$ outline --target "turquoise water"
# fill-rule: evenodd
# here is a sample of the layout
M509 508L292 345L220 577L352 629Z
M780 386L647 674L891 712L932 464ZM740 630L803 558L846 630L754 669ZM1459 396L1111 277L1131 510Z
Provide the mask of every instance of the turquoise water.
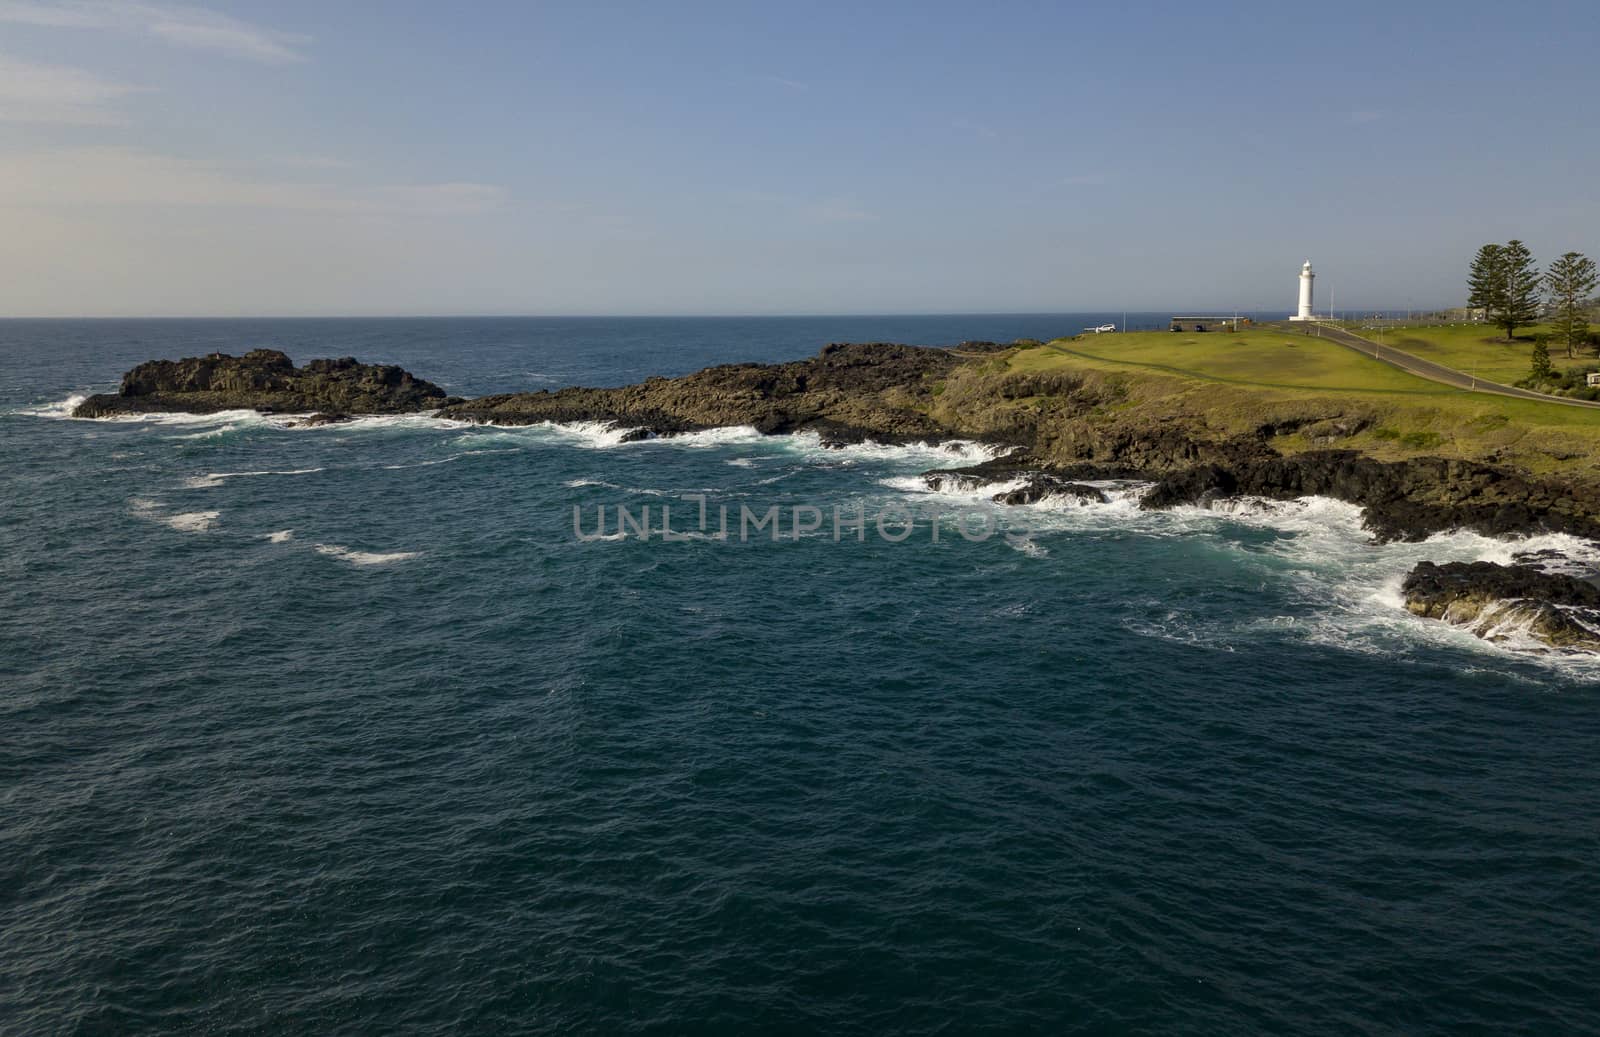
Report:
M10 1033L673 1032L1597 1032L1600 799L1593 772L1600 727L1594 668L1518 654L1404 615L1393 594L1415 559L1505 558L1511 546L1461 533L1424 545L1367 545L1354 509L1328 501L1143 515L1123 487L1109 506L1009 509L919 492L916 472L983 456L976 447L825 450L812 439L727 432L627 445L594 428L487 429L409 417L306 430L248 414L89 423L62 419L68 396L107 389L138 360L258 346L401 363L457 393L632 381L721 361L795 359L833 340L953 341L1058 334L1106 316L676 320L0 322L0 1030ZM924 517L903 543L818 532L795 539L577 540L571 509L672 504L676 528L695 511L683 494L720 506L908 507L1000 522L1011 535L969 541Z

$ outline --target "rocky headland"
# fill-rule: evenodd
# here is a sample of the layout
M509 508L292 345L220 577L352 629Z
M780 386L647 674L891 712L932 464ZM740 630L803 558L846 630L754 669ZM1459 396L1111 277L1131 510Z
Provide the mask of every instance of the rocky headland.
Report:
M440 417L483 423L522 425L549 422L601 421L632 430L640 436L663 436L730 426L751 426L768 435L815 431L828 443L939 441L964 434L931 414L928 404L935 384L964 364L969 356L1001 348L989 343L970 343L953 351L880 343L827 345L816 357L790 363L719 365L679 378L654 377L635 385L609 389L579 388L487 396L447 406Z
M1375 539L1417 541L1439 532L1465 528L1495 537L1561 532L1600 541L1600 480L1532 473L1488 459L1419 455L1385 459L1338 444L1371 423L1356 407L1317 401L1268 406L1250 414L1248 424L1217 420L1204 403L1180 409L1152 406L1131 394L1127 380L1086 371L1016 369L1009 359L1038 344L973 343L947 349L883 343L829 345L814 357L788 363L720 365L678 378L653 377L630 386L497 394L463 401L397 367L360 364L352 359L314 360L297 369L284 354L271 350L146 363L127 373L117 394L91 397L75 411L81 418L164 411L212 412L242 407L281 413L317 413L307 423L338 421L349 415L436 410L441 418L502 425L599 421L626 431L627 439L668 436L727 426L750 426L766 434L815 432L825 444L935 442L965 438L1005 449L1001 456L980 465L925 473L929 488L994 489L993 500L1019 506L1058 496L1092 504L1106 497L1086 480L1131 479L1150 483L1139 506L1158 510L1243 496L1282 501L1316 494L1358 504ZM1485 570L1419 569L1408 584L1408 606L1415 614L1454 621L1508 597L1485 597ZM1519 594L1550 644L1594 646L1567 623L1566 606L1586 603ZM1500 610L1493 624L1464 621L1475 629L1504 628ZM1286 434L1314 448L1285 450ZM1502 580L1489 589L1510 592Z
M118 393L91 396L74 410L75 417L98 418L121 415L171 412L204 414L247 408L268 413L316 412L317 423L333 422L347 415L404 413L435 409L453 402L439 386L417 378L398 366L361 364L353 358L313 360L297 368L285 353L260 348L238 357L218 353L174 361L160 360L144 363L124 374Z

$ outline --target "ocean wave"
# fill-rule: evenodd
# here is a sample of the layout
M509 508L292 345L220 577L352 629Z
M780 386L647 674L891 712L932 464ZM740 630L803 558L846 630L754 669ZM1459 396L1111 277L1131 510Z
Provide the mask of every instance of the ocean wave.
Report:
M703 450L731 447L754 447L832 463L858 463L976 464L1005 454L1010 448L998 448L968 440L951 440L940 443L893 445L869 441L855 444L825 445L817 432L767 435L750 426L726 426L686 433L642 438L630 438L636 427L603 421L543 422L524 426L488 424L474 427L493 429L504 435L549 440L586 449L610 450L625 447ZM728 464L745 467L755 464L753 457L729 458Z
M472 423L439 417L433 410L401 414L357 415L346 421L309 425L303 424L310 414L285 415L272 415L272 421L277 427L307 433L393 431L455 431L475 427Z
M994 496L1021 487L1026 481L1022 478L994 482L972 483L954 479L946 479L936 488L929 485L922 475L889 476L879 480L879 485L919 498L961 502L976 505L990 503Z
M121 414L95 420L128 424L142 424L160 427L190 427L234 425L240 427L262 427L272 424L272 417L250 409L236 409L203 414L171 412L139 414Z
M164 517L162 521L170 527L181 532L199 533L208 531L213 528L220 516L220 512L212 510L176 514Z
M237 472L215 472L189 478L183 484L185 488L192 489L212 488L221 485L229 479L274 476L293 476L317 473L325 471L321 466L294 470L272 470Z
M1288 500L1241 497L1163 510L1140 510L1139 501L1152 484L1129 481L1092 481L1109 499L1106 503L1054 497L1020 507L995 504L991 497L1020 485L1022 480L931 490L920 476L890 476L877 483L903 499L955 505L1000 516L1001 527L1023 527L1025 541L1047 547L1056 536L1135 535L1161 539L1194 538L1227 557L1235 568L1259 574L1263 583L1287 584L1302 614L1255 630L1258 635L1298 638L1351 651L1392 656L1423 645L1533 661L1591 679L1600 677L1600 657L1554 653L1516 626L1525 621L1510 614L1504 627L1487 631L1497 640L1482 640L1471 631L1408 613L1400 590L1405 577L1418 562L1485 561L1507 564L1520 561L1550 570L1589 576L1600 571L1600 544L1564 534L1545 534L1523 538L1495 538L1468 531L1443 532L1416 543L1376 543L1363 524L1363 508L1349 502L1314 496ZM1203 617L1172 613L1156 624L1143 622L1137 632L1174 641L1214 644L1234 643L1241 632L1220 629Z
M360 566L386 565L409 560L420 556L422 552L413 551L389 552L384 553L360 551L345 546L317 543L312 546L318 553Z
M21 408L13 412L19 415L57 420L81 420L73 418L73 411L89 398L89 394L74 394L63 400L41 405Z
M892 464L950 465L963 466L981 463L1002 456L1010 451L1010 447L998 447L963 439L952 439L936 443L888 444L872 441L840 445L825 445L817 432L802 432L771 438L813 459L854 463L872 462Z
M454 454L447 457L416 462L381 465L380 469L390 471L405 470L442 465L462 459L466 454Z
M1226 547L1245 564L1260 564L1265 578L1288 581L1309 613L1295 633L1311 641L1369 654L1384 654L1422 644L1504 658L1512 655L1588 679L1600 677L1600 656L1555 653L1514 625L1486 630L1495 640L1480 638L1471 630L1407 612L1402 591L1404 577L1421 561L1510 563L1516 555L1531 551L1557 552L1565 565L1582 565L1586 560L1600 560L1600 547L1559 533L1507 540L1468 531L1441 532L1420 542L1376 544L1361 523L1361 508L1345 502L1316 497L1276 503L1273 508L1247 506L1230 517L1241 524L1271 529L1283 535L1261 544L1230 544Z
M201 533L210 531L214 527L221 515L219 511L212 510L175 513L167 513L161 503L147 498L133 498L129 500L130 513L136 517L161 523L177 531L189 533Z

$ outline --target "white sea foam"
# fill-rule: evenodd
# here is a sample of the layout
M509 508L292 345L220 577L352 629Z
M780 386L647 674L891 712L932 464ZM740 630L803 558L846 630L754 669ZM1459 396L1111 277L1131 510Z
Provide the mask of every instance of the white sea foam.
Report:
M466 454L456 454L441 458L417 462L385 465L380 466L382 470L405 470L446 464L463 458Z
M624 445L624 438L632 429L599 421L586 421L569 423L541 423L527 428L569 445L592 449L609 449Z
M219 438L238 431L245 426L241 424L230 423L217 428L179 435L166 437L173 440L207 440Z
M273 470L238 472L215 472L189 478L184 483L185 488L194 489L212 488L221 485L228 479L274 476L294 476L317 473L326 470L321 467L291 470Z
M1391 656L1428 644L1503 659L1512 654L1589 678L1600 678L1600 658L1552 653L1519 628L1520 617L1489 631L1499 642L1482 640L1470 630L1411 615L1405 610L1400 588L1405 575L1420 561L1490 561L1505 564L1530 553L1552 552L1555 557L1526 559L1547 569L1592 574L1600 570L1600 545L1563 534L1546 534L1518 540L1499 539L1464 531L1439 534L1419 543L1376 544L1363 526L1360 506L1320 496L1286 501L1240 498L1156 511L1141 510L1137 504L1151 484L1126 481L1093 481L1110 499L1104 503L1052 497L1026 507L997 506L990 498L1019 484L1021 480L934 491L918 476L892 476L878 482L897 496L938 506L952 504L996 514L1001 524L1027 528L1028 541L1048 548L1058 536L1142 536L1154 538L1193 538L1225 556L1235 569L1260 576L1261 585L1289 586L1298 614L1255 623L1246 631L1200 613L1172 612L1133 624L1142 634L1187 643L1232 647L1245 636L1291 637L1362 653Z
M1030 557L1041 558L1049 556L1049 550L1045 547L1029 537L1017 534L1006 534L1003 540L1012 548Z
M765 436L751 426L729 426L681 434L637 440L640 445L651 446L671 446L689 449L706 449L727 446L762 442L774 438Z
M421 430L437 431L465 429L475 427L472 423L439 417L434 410L401 414L375 415L358 415L347 421L309 425L304 424L305 419L311 415L289 415L279 416L288 420L281 422L279 426L309 433L322 433Z
M88 399L88 394L74 394L63 400L47 404L19 409L16 413L21 415L35 417L59 420L72 419L74 410L81 404Z
M977 483L947 477L938 488L932 488L921 475L890 476L879 481L880 485L917 497L933 500L971 504L982 504L990 502L994 496L1018 488L1026 481L1021 478L1006 481Z
M212 529L220 516L220 511L197 511L166 516L161 519L169 527L180 532L197 533L207 532Z
M178 428L211 426L264 427L272 424L272 418L254 410L238 409L205 414L175 413L123 414L115 415L100 420L128 424L141 424L153 426Z
M288 542L293 539L293 529L286 529L265 534L265 538L271 543L279 544Z
M313 546L318 553L360 566L385 565L417 558L422 552L392 552L384 553L359 551L343 546L318 543Z
M767 436L751 426L725 426L695 432L638 439L627 439L634 428L602 421L564 422L544 422L531 425L483 425L475 428L491 428L504 435L551 441L581 448L607 450L623 447L666 448L699 450L733 447L749 447L791 454L832 464L913 463L928 465L968 465L988 460L1005 453L1007 448L997 448L965 440L952 440L937 444L892 445L872 442L825 447L819 434L812 432ZM756 462L750 457L729 458L727 463L745 468Z
M789 449L813 459L834 463L843 462L848 464L875 463L901 464L910 463L932 466L960 467L994 459L1008 452L1010 448L999 448L967 440L949 440L934 444L886 444L872 441L834 446L824 445L819 434L814 432L803 432L774 438Z
M214 510L168 514L161 503L145 498L133 498L129 500L130 513L137 517L159 522L177 531L191 533L200 533L209 531L214 527L221 513Z

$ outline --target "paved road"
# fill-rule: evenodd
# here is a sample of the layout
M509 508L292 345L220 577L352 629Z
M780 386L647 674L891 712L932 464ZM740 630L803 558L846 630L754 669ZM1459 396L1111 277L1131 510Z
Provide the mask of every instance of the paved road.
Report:
M1600 402L1558 397L1484 380L1397 349L1371 341L1341 329L1326 325L1300 325L1284 323L1276 325L1284 330L1306 333L1340 344L1420 377L1463 389L1591 409L1600 409Z

